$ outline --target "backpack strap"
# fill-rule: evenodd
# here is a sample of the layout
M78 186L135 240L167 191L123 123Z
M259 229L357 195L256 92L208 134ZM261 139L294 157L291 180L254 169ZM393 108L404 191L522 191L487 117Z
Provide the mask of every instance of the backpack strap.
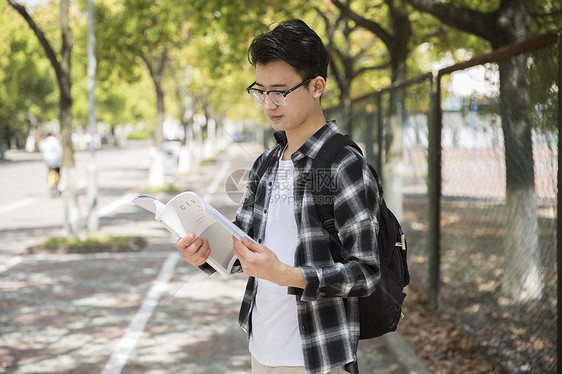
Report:
M334 261L343 261L340 251L336 251L335 248L339 249L341 245L335 224L334 207L331 199L320 198L333 195L333 191L331 191L332 183L325 183L331 180L331 168L334 161L340 151L346 146L350 146L358 150L362 154L360 147L352 140L349 137L339 133L335 133L322 146L312 164L312 173L313 177L312 186L312 191L316 202L315 206L322 225L328 233L331 239L337 245L329 247Z
M328 233L331 239L336 245L330 247L330 251L333 258L336 262L343 260L340 251L335 249L342 246L338 236L338 232L335 225L334 208L333 204L330 199L318 198L333 195L331 188L333 184L325 182L331 181L331 168L339 152L346 146L350 146L357 150L362 156L363 153L359 146L349 137L340 133L336 133L329 138L321 147L318 153L312 163L312 192L314 196L316 204L315 205L318 216L323 226ZM253 178L253 182L257 185L274 159L276 152L274 149L265 159L258 168ZM378 185L379 191L382 197L382 186ZM371 171L376 175L376 171L370 166Z

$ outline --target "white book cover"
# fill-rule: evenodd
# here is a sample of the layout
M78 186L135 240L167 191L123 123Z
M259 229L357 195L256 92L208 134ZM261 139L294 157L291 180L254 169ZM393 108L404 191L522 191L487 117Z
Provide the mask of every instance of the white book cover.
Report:
M179 237L185 237L188 233L193 232L199 237L207 239L212 252L207 261L216 271L225 276L229 276L236 258L232 250L233 242L232 235L239 240L247 235L223 215L194 192L184 192L177 195L165 204L151 196L141 194L133 199L134 203L153 213L156 221L161 222L170 231Z

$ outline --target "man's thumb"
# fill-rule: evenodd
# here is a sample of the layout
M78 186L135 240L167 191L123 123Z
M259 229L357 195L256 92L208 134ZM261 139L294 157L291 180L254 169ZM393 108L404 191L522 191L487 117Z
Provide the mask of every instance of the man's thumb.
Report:
M252 240L247 237L243 237L242 239L242 243L251 250L255 252L257 252L260 248L259 244Z

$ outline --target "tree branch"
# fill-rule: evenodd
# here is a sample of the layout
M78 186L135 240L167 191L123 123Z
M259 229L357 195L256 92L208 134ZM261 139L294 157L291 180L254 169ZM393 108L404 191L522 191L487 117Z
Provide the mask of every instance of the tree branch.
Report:
M158 62L158 74L161 76L166 65L168 60L168 52L169 52L168 48L165 48L159 61Z
M140 56L141 58L144 62L147 67L147 68L152 79L155 81L155 75L154 70L147 56L143 53L141 53Z
M321 11L317 6L313 9L315 9L322 20L324 21L326 33L328 37L328 44L327 42L326 47L331 57L329 63L334 77L339 86L342 84L341 76L341 72L338 66L335 62L333 57L338 57L341 61L342 57L339 50L335 47L333 43L334 31L334 26L330 22L327 15ZM336 22L339 22L339 18Z
M19 13L23 17L38 39L54 69L58 81L60 82L62 78L62 73L60 63L57 58L56 54L42 31L29 14L24 6L12 0L8 0L9 5Z
M391 67L390 62L388 62L375 66L367 66L359 69L355 71L355 76L359 76L364 73L370 71L379 70L383 70L388 69Z
M484 13L465 7L454 4L444 3L438 0L404 0L408 3L421 12L425 12L430 14L437 18L444 23L460 30L474 34L488 40L493 40L494 36L497 32L496 22L499 12L495 11L490 13Z
M532 17L538 17L536 18L543 17L550 17L555 16L562 15L562 9L558 9L550 12L545 13L543 12L538 12L530 11L529 14Z
M367 19L359 15L351 10L348 6L343 4L338 0L332 0L332 3L347 17L362 27L368 30L374 34L383 41L383 42L389 49L394 47L394 40L391 34L384 29L377 23Z

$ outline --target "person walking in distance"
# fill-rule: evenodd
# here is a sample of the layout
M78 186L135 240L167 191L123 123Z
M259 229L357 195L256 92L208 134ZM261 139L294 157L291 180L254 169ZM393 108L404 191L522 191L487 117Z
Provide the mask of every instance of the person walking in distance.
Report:
M358 373L357 354L359 335L358 297L372 294L380 279L380 262L378 253L371 248L376 241L377 213L380 200L377 183L365 159L351 147L346 147L339 152L332 166L332 198L343 260L336 262L329 253L330 239L316 213L310 177L312 162L325 142L339 131L336 122L325 120L320 100L325 90L329 57L319 36L301 20L294 19L279 23L275 28L256 37L249 47L248 58L255 70L255 81L246 89L254 101L260 104L275 131L277 146L265 151L253 164L244 201L236 215L235 224L256 241L234 239L234 251L239 261L234 271L240 271L249 276L238 322L247 334L252 361L252 373L294 374ZM210 273L213 269L205 263L211 250L207 241L190 234L176 242L176 246L186 261ZM267 159L272 160L260 180L252 179Z
M39 150L41 151L43 159L47 165L48 169L48 182L51 194L54 197L60 195L59 183L60 181L60 169L62 161L62 155L63 153L61 141L51 133L48 133L46 137L39 142Z

